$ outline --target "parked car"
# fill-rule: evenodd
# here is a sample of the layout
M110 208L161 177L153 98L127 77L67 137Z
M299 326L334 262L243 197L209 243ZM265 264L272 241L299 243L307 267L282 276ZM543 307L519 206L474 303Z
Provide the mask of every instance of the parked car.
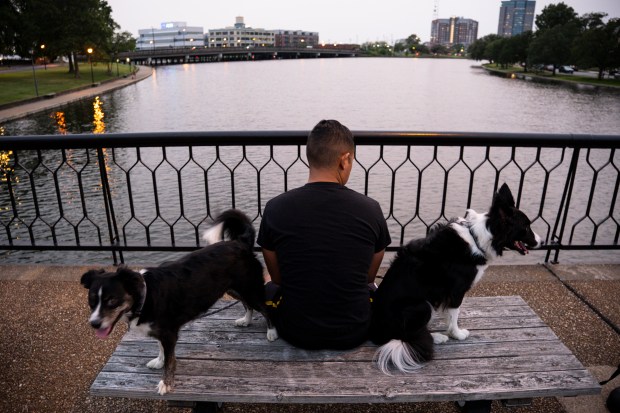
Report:
M559 71L560 73L564 73L573 74L574 70L574 69L569 66L564 65L559 67Z

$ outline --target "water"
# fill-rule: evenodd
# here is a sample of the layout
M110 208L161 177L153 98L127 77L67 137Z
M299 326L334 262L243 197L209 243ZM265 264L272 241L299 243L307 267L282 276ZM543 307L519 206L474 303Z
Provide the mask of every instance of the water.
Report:
M5 135L50 134L58 133L241 130L308 130L322 118L336 118L353 130L527 132L617 134L620 129L620 92L562 87L489 76L470 61L429 59L372 59L360 58L217 63L158 67L151 78L123 89L1 126ZM206 194L202 168L213 163L214 155L206 148L195 148L195 162L184 168L180 182L174 168L180 168L187 158L187 148L168 149L166 161L157 171L157 190L152 179L152 171L164 160L160 149L142 149L139 156L144 162L136 164L137 150L121 149L106 152L110 180L122 232L125 237L167 243L174 236L176 242L193 242L204 226L205 210L218 211L231 206L230 173L227 168L237 164L243 155L233 150L223 152L221 161L209 173L210 190ZM50 238L49 223L55 223L55 236L73 241L77 237L71 225L77 224L82 242L107 236L97 233L95 224L105 229L94 151L72 151L64 165L56 153L43 160L49 168L36 167L38 159L22 159L23 165L33 165L37 181L36 190L40 201L41 219L35 221L34 229ZM446 147L420 179L414 167L401 168L397 177L398 190L393 203L393 217L388 220L394 241L399 239L399 223L411 221L405 237L419 235L427 223L462 214L466 200L462 190L467 184L467 167L477 167L481 154L470 148L467 162L450 175L446 210L443 217L439 207L442 194L442 168L458 160L458 152ZM269 198L284 190L273 164L266 166L262 178L274 184L261 186L262 206L257 203L255 170L244 160L235 172L235 194L237 205L253 217ZM7 259L23 262L109 262L108 254L22 252L11 254ZM472 207L481 211L488 207L495 170L488 162L477 173ZM380 201L386 214L390 206L389 192L382 189L390 186L390 169L381 161L371 173L369 195ZM545 173L538 164L524 177L536 190L523 193L522 208L532 217L538 215L541 201L538 189ZM16 186L21 218L26 222L35 217L28 174L22 171ZM518 154L516 164L502 171L500 179L518 188L519 168L527 168L536 151L530 150ZM561 191L550 192L543 214L534 222L537 232L549 232L545 222L553 222ZM58 201L54 185L55 168L64 188L77 188L79 181L76 171L80 171L87 208L92 212L84 219L77 192L66 191ZM559 162L558 174L551 177L550 184L561 189L567 160L560 160L557 152L543 154L542 166L552 170ZM596 195L595 206L608 205L617 173L609 166L600 171L607 183ZM595 258L608 262L613 253L563 252L560 257L563 262ZM291 167L289 187L302 185L306 177L306 168L298 161ZM394 166L402 163L404 148L387 149L383 160ZM354 169L349 186L363 192L364 182L360 168ZM373 165L379 154L370 150L357 154L361 165ZM264 148L254 148L248 159L260 168L265 160ZM502 166L510 156L510 151L499 149L493 154L495 164ZM143 254L138 256L159 262L173 257L168 253ZM601 226L600 236L614 236L613 219ZM587 207L589 194L581 190L576 199L581 211ZM608 150L591 154L593 164L604 164ZM424 183L421 194L424 202L415 214L416 189ZM424 165L429 154L418 148L412 157ZM285 150L277 161L286 166L296 158ZM13 232L28 240L26 227L17 225ZM8 206L7 194L0 194L0 208ZM58 204L62 204L66 219L59 219ZM597 223L610 212L595 212ZM538 262L545 256L537 252L529 261ZM184 200L173 197L182 185ZM132 254L124 254L127 261L132 262ZM155 199L161 214L155 212ZM174 223L173 234L167 223Z
M336 118L353 130L391 130L574 133L616 134L620 129L620 93L616 91L586 89L578 90L561 86L540 84L491 76L470 60L345 58L194 64L158 67L149 79L101 97L106 132L257 130L310 130L319 119ZM3 125L6 135L57 133L56 110ZM93 101L86 101L63 108L66 130L71 133L93 131Z

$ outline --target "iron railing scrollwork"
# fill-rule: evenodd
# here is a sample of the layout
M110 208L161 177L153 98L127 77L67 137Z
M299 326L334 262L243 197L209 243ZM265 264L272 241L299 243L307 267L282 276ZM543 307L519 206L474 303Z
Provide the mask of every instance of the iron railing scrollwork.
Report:
M105 251L113 254L114 263L124 262L123 252L132 251L189 251L201 246L200 233L218 213L227 208L240 208L259 225L265 203L277 194L303 184L308 176L304 149L307 132L209 132L0 137L0 251ZM545 260L557 261L561 250L617 250L620 231L618 197L620 178L619 135L608 135L404 132L356 132L356 164L348 186L381 202L394 241L387 249L393 251L410 239L424 235L433 225L464 213L466 209L486 210L493 194L504 181L511 187L518 206L531 217L533 228L548 242Z

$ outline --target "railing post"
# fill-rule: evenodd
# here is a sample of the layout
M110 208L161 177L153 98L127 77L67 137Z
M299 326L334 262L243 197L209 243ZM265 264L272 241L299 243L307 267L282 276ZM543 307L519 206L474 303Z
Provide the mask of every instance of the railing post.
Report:
M108 178L105 161L103 154L103 148L98 147L97 150L98 160L100 172L104 203L111 247L115 244L119 242L119 235L117 225ZM114 265L118 265L117 252L112 249ZM124 263L123 253L119 250L120 264Z
M554 259L552 263L557 264L560 250L569 210L571 197L573 190L580 152L580 147L574 147L570 165L568 170L565 184L559 208L551 238L552 241L557 239L558 248L555 249ZM545 262L549 262L549 258L551 253L551 249L549 249L546 255ZM560 227L559 233L557 236L558 226ZM562 217L562 221L560 226L560 220Z

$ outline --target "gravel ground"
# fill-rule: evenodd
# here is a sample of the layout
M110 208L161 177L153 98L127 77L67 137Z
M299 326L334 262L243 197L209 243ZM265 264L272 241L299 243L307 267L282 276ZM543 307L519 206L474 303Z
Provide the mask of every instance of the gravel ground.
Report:
M124 328L117 329L109 340L97 340L88 325L87 293L77 282L82 269L75 268L64 279L72 281L49 281L40 278L16 280L0 278L0 412L168 412L183 413L191 410L168 407L165 402L90 397L88 393L90 385L111 354L124 332ZM615 366L620 364L620 337L541 266L528 267L492 267L488 279L471 291L470 295L521 295L586 366ZM452 403L417 403L376 405L357 404L333 405L250 405L226 404L224 412L340 412L458 412ZM618 320L620 280L595 281L571 281L581 293L599 305L604 313L614 320ZM554 398L534 399L532 406L515 410L505 408L498 403L493 403L493 412L566 412L564 405Z

